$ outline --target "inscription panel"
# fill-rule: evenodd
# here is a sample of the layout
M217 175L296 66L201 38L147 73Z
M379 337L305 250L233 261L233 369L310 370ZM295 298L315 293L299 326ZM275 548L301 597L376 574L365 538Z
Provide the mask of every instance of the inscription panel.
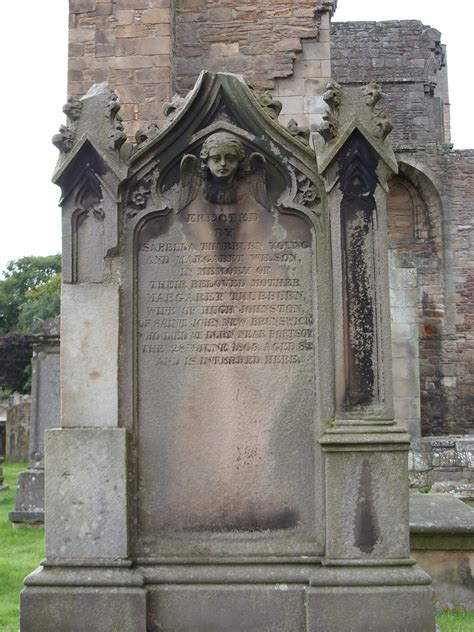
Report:
M304 218L291 215L273 215L248 196L237 204L205 205L198 201L180 213L149 219L140 229L137 247L137 339L139 474L139 547L143 554L180 552L180 537L193 544L192 553L214 552L314 553L314 533L318 523L315 506L314 367L315 338L312 292L312 233Z

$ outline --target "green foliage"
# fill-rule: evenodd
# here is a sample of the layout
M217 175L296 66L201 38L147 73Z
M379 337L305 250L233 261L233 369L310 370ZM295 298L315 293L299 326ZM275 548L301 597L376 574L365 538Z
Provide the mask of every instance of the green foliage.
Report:
M31 331L31 327L34 319L37 318L44 320L52 318L58 315L60 311L60 297L61 277L60 273L55 273L45 282L28 291L25 296L26 300L21 306L18 318L18 327L20 331Z
M35 569L44 556L44 532L43 528L27 529L13 529L8 519L8 512L14 509L16 481L18 473L26 469L27 463L4 463L3 467L5 480L9 487L7 491L0 492L0 541L2 545L0 549L0 631L5 632L17 632L19 628L19 594L23 587L23 578ZM474 632L474 614L457 611L450 611L437 617L436 621L442 632Z
M30 331L33 317L48 318L55 316L59 313L59 295L61 263L61 255L41 256L28 256L9 262L3 274L4 278L0 280L0 335L17 330Z
M8 519L8 514L14 507L17 473L26 469L27 463L17 463L11 464L5 463L3 467L5 480L9 487L7 491L0 492L0 628L3 632L17 632L19 628L19 594L23 586L23 578L35 569L44 556L44 529L36 528L14 529Z
M435 619L442 632L474 632L474 613L470 613L460 610L453 610L440 615Z
M13 391L11 389L0 387L0 401L4 401L9 399L9 398L13 393Z

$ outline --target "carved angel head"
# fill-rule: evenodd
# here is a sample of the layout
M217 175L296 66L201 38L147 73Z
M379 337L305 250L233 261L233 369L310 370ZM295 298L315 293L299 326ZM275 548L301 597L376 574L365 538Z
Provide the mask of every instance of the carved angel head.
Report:
M202 171L205 179L214 179L218 182L224 184L228 184L232 183L235 177L240 177L245 175L247 171L247 161L243 145L236 137L227 132L218 132L208 137L202 146L200 154Z

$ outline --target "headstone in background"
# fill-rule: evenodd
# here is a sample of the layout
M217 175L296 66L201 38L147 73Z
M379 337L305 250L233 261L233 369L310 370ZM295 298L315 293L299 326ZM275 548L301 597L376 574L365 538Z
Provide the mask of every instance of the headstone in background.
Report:
M9 518L14 525L40 523L44 522L44 433L46 429L59 427L60 423L60 410L59 349L60 345L59 336L59 318L42 321L35 321L33 328L33 334L30 338L33 346L32 369L32 384L31 417L29 435L28 469L18 475L15 509L9 514Z
M5 402L0 402L0 491L8 489L8 486L4 482L4 477L3 473L2 464L4 462L6 447L6 420L7 412L9 405Z
M28 461L29 451L29 440L30 424L31 406L30 401L21 401L23 402L12 405L7 412L6 433L6 446L5 457L8 462L17 462Z

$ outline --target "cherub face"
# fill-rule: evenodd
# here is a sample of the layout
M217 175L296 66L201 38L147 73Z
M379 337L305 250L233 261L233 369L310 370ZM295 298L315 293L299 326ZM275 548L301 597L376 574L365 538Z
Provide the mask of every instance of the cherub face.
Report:
M239 157L236 148L227 143L222 143L216 145L211 148L207 161L207 166L212 176L222 183L231 183L239 166Z

